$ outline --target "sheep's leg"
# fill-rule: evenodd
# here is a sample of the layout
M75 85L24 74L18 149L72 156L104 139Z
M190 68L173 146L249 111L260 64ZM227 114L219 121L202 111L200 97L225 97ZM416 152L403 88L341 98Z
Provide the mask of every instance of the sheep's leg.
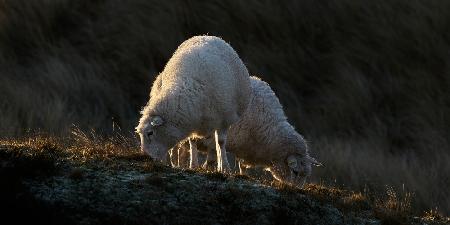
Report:
M177 149L177 167L180 167L181 165L180 160L181 154L180 150L181 151L179 147Z
M247 171L246 172L247 168L243 163L241 159L238 160L239 171L240 175L246 175Z
M197 168L198 166L198 154L197 145L196 141L192 140L189 137L190 153L190 163L189 167L192 168Z
M175 159L174 156L175 158L174 151L175 151L174 148L170 148L168 152L170 160L170 164L172 167L176 167Z
M216 163L216 152L215 148L209 148L208 150L206 159L202 166L202 168L206 169L211 168L213 168Z
M227 136L226 131L217 131L216 129L215 134L215 139L217 158L217 171L222 172L231 172L231 171L227 158L225 146Z

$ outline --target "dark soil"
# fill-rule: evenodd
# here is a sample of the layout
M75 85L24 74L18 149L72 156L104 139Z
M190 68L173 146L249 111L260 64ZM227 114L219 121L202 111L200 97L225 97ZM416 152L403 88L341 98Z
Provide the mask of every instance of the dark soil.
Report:
M77 158L75 153L65 150L58 151L48 146L38 149L14 146L0 147L0 183L1 211L2 224L20 224L24 223L43 224L381 224L382 222L374 218L370 210L342 211L333 205L308 194L304 190L293 188L282 189L267 185L244 176L218 174L206 171L185 170L172 168L150 161L147 157L133 154L102 159L94 157L88 158Z

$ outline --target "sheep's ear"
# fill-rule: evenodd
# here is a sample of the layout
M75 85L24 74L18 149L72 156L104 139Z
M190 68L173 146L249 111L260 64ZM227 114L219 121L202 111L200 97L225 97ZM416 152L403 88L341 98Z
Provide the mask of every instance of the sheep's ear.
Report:
M154 127L160 126L164 123L163 119L159 116L153 116L150 121L151 126Z
M308 156L307 158L311 163L312 164L316 166L323 166L323 164L317 161L315 158Z
M296 169L298 164L297 159L293 156L289 156L287 159L288 166L292 169Z

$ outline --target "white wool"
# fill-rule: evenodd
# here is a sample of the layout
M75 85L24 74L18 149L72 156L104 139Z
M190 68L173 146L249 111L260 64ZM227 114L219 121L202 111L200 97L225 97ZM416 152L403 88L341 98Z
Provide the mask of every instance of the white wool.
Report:
M251 77L252 97L248 108L240 120L229 128L226 145L227 150L235 155L247 167L251 167L258 166L263 167L270 171L276 179L300 186L304 183L306 177L310 175L311 171L311 164L316 161L309 156L307 145L304 139L287 120L281 104L273 91L267 83L256 77ZM211 148L211 140L204 138L201 142ZM289 160L297 162L294 168L289 167ZM180 151L186 151L186 148L180 145Z
M268 165L276 159L281 160L289 154L293 154L306 155L308 150L304 139L287 120L281 104L277 97L268 84L257 77L252 76L251 79L251 85L253 93L249 107L248 112L244 114L238 122L230 127L228 134L228 140L227 145L237 157L244 159L250 163L258 165Z
M175 52L155 81L151 90L150 99L142 112L142 116L136 130L141 136L141 144L142 150L148 153L154 158L163 160L169 149L183 139L194 136L201 137L217 131L221 139L226 140L226 132L229 126L236 122L245 111L250 100L251 90L248 72L242 61L232 47L220 38L212 36L196 36L182 43ZM161 117L163 122L161 126L150 126L151 120L156 117ZM151 139L147 134L152 131Z
M304 139L287 120L281 104L273 91L267 83L256 77L251 77L251 85L253 93L249 106L246 112L239 121L231 126L228 132L228 141L226 144L228 151L234 153L237 158L241 159L246 166L262 166L272 173L276 179L299 186L303 185L306 179L311 173L311 164L318 164L313 158L309 156L307 145Z

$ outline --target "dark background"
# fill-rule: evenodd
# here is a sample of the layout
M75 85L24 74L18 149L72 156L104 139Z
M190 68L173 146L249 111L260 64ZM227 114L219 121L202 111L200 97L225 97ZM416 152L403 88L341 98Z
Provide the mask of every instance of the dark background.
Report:
M131 134L138 121L140 108L146 103L152 82L180 43L194 35L207 34L221 37L232 45L244 61L252 75L257 75L270 84L283 104L289 120L309 141L312 154L327 166L315 170L311 181L376 193L392 189L401 197L411 193L417 211L438 207L441 212L450 213L450 62L450 2L445 0L394 0L364 1L346 0L336 1L314 0L210 0L206 1L174 0L163 1L143 0L5 0L0 2L0 137L16 137L32 132L41 131L60 136L66 136L73 124L85 130L93 129L106 135L112 132L113 123L121 128L123 132Z

